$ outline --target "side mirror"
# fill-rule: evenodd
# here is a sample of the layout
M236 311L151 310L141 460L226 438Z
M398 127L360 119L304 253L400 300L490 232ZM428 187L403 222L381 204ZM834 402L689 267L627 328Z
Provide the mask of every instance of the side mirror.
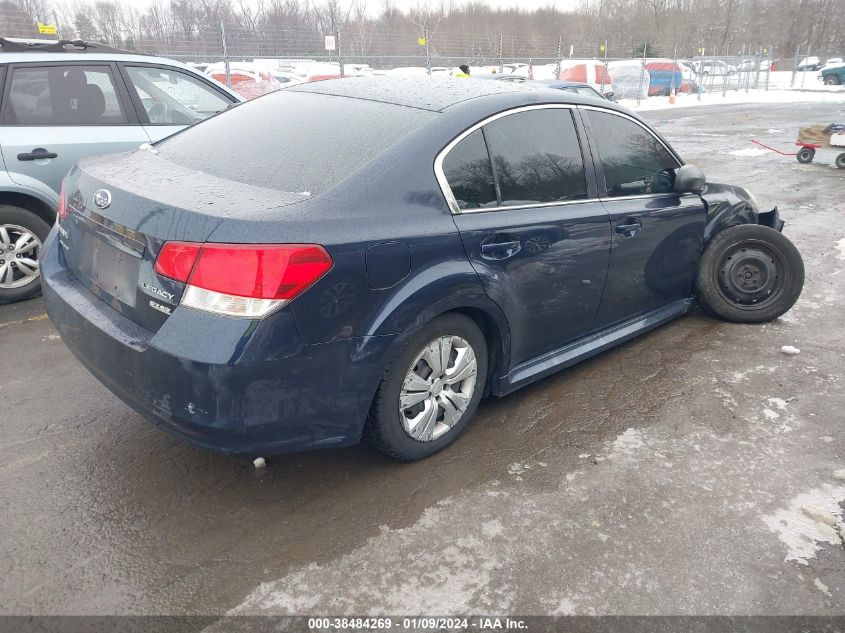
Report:
M705 187L706 181L706 177L699 167L691 164L686 164L678 169L675 178L675 186L674 188L676 193L701 193Z

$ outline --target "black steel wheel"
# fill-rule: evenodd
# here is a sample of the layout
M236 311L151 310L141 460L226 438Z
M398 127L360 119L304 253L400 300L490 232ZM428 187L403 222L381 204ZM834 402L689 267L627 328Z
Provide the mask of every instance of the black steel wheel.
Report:
M797 300L803 287L804 267L800 254L790 240L774 229L758 225L742 225L728 228L715 236L707 246L703 255L696 284L697 299L702 308L712 315L730 321L746 323L755 323L771 321L788 311Z
M797 158L798 162L803 163L811 163L815 155L815 150L811 148L804 147L797 154Z

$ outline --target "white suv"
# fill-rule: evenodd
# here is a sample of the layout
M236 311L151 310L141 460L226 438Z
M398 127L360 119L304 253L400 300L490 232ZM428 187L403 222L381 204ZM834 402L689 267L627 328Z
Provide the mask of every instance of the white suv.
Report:
M118 50L104 45L75 41L26 41L0 38L0 303L34 297L40 290L37 254L53 222L62 179L73 164L85 156L132 150L145 143L152 143L242 101L237 94L185 64L166 59Z

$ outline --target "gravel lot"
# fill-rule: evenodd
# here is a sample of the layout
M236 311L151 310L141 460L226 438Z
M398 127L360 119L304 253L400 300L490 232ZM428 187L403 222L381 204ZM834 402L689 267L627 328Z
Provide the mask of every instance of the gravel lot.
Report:
M258 613L785 614L845 614L845 552L840 534L845 487L843 427L845 420L845 172L824 164L799 165L794 158L751 151L750 137L790 151L799 124L845 120L845 103L716 106L644 113L689 161L700 165L711 179L749 186L767 208L777 203L807 266L807 283L798 305L782 319L764 326L727 325L696 313L504 399L484 403L475 422L452 448L424 462L400 466L367 447L268 458L268 467L257 471L249 461L204 453L156 429L115 399L71 357L45 316L41 300L0 307L1 397L0 512L3 524L0 563L0 614L191 614ZM783 344L800 348L798 356L781 353Z

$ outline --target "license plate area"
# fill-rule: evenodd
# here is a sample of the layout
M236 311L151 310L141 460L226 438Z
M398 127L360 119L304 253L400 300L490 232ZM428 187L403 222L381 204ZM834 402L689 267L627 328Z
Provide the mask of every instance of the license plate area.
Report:
M115 247L91 233L82 232L77 265L79 272L99 288L127 306L135 307L136 299L136 292L141 259L125 251Z

